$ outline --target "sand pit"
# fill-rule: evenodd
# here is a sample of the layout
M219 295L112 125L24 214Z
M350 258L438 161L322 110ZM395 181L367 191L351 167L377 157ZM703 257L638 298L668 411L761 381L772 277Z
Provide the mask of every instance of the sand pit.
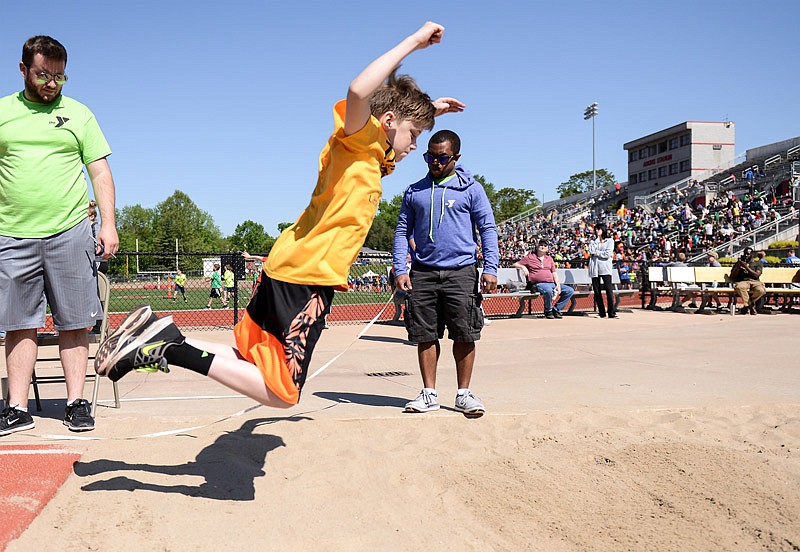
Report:
M796 358L797 316L703 316L633 311L614 321L592 318L498 320L484 331L472 388L486 403L488 415L471 421L448 408L424 415L402 414L402 405L419 391L415 348L406 342L402 327L377 325L318 378L309 383L299 406L284 412L257 407L209 381L177 369L167 376L134 374L122 380L123 408L99 407L96 440L58 441L70 436L60 423L63 389L45 385L45 410L35 430L4 437L2 443L56 443L82 454L74 472L23 535L7 549L120 550L191 550L251 546L273 550L615 550L797 550L800 545L800 365ZM361 328L337 326L323 335L311 371L346 348ZM437 384L443 405L450 407L455 390L454 364L445 344ZM175 432L161 437L141 437L158 431ZM204 395L202 401L177 399ZM367 373L400 372L382 377Z

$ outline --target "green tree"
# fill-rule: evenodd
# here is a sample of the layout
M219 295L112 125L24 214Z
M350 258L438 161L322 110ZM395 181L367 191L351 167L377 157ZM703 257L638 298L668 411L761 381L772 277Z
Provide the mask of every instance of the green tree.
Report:
M538 206L541 202L536 198L536 194L533 190L505 187L496 192L495 197L496 206L494 208L495 220L499 223Z
M202 251L221 251L223 237L210 214L202 210L193 202L189 196L180 190L176 190L172 195L156 206L155 232L156 236L154 245L164 251L174 251L176 238L178 242L179 251L197 252Z
M233 234L228 237L229 247L234 250L239 251L246 251L256 253L268 254L275 241L276 240L267 233L262 225L251 220L247 220L237 226Z
M119 251L137 251L137 239L139 250L146 251L153 251L154 228L154 224L156 216L155 210L142 207L141 205L126 206L116 210L116 217L117 229L120 240Z
M365 241L365 246L374 249L382 251L392 251L394 234L398 219L403 197L403 194L397 194L390 201L382 200L379 205L378 211Z
M568 181L561 183L557 188L560 197L563 198L612 185L616 182L614 174L604 168L596 170L596 184L592 186L593 175L591 170L573 174Z
M276 225L278 226L279 234L294 224L293 222L283 222Z
M483 187L486 193L494 214L496 222L501 222L526 211L538 206L540 202L536 196L535 191L522 188L517 188L505 187L497 191L494 184L490 182L483 176L475 174L474 177Z
M481 175L477 174L473 175L474 179L482 185L486 193L493 211L496 215L497 212L497 204L496 193L495 188L493 183L487 181L485 177Z

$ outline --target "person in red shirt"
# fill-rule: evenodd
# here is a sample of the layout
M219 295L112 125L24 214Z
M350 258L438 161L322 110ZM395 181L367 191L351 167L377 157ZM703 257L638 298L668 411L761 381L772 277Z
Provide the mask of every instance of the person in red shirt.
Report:
M523 271L528 281L528 290L537 291L542 295L544 303L544 316L549 319L561 319L563 310L574 294L574 290L570 286L561 284L553 259L548 255L549 245L546 240L540 240L536 247L535 252L530 253L512 266ZM553 300L558 296L558 301L553 308Z

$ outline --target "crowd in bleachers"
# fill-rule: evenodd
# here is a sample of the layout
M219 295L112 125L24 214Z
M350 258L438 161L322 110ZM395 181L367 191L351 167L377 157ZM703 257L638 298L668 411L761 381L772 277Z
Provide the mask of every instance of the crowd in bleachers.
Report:
M578 263L588 258L588 244L594 237L594 226L603 222L610 229L618 248L617 260L627 261L654 260L672 260L679 250L689 254L717 247L722 244L783 216L795 216L793 207L784 205L783 199L771 194L755 192L738 197L731 192L724 192L704 205L701 201L694 206L687 199L687 194L678 193L656 207L652 213L642 207L628 208L623 205L614 213L598 218L588 212L578 220L570 222L559 222L565 220L557 211L539 212L525 219L500 225L500 258L509 266L533 249L537 239L547 239L551 244L552 255L557 262Z

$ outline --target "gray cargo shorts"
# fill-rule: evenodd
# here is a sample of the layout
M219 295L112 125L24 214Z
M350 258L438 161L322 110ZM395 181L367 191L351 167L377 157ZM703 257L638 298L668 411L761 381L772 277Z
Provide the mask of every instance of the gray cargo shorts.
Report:
M97 292L97 279L95 269L95 243L92 236L90 223L87 217L75 226L61 233L44 238L17 238L0 235L0 330L9 331L42 328L45 324L46 308L49 303L55 328L59 330L74 330L91 327L103 316Z

